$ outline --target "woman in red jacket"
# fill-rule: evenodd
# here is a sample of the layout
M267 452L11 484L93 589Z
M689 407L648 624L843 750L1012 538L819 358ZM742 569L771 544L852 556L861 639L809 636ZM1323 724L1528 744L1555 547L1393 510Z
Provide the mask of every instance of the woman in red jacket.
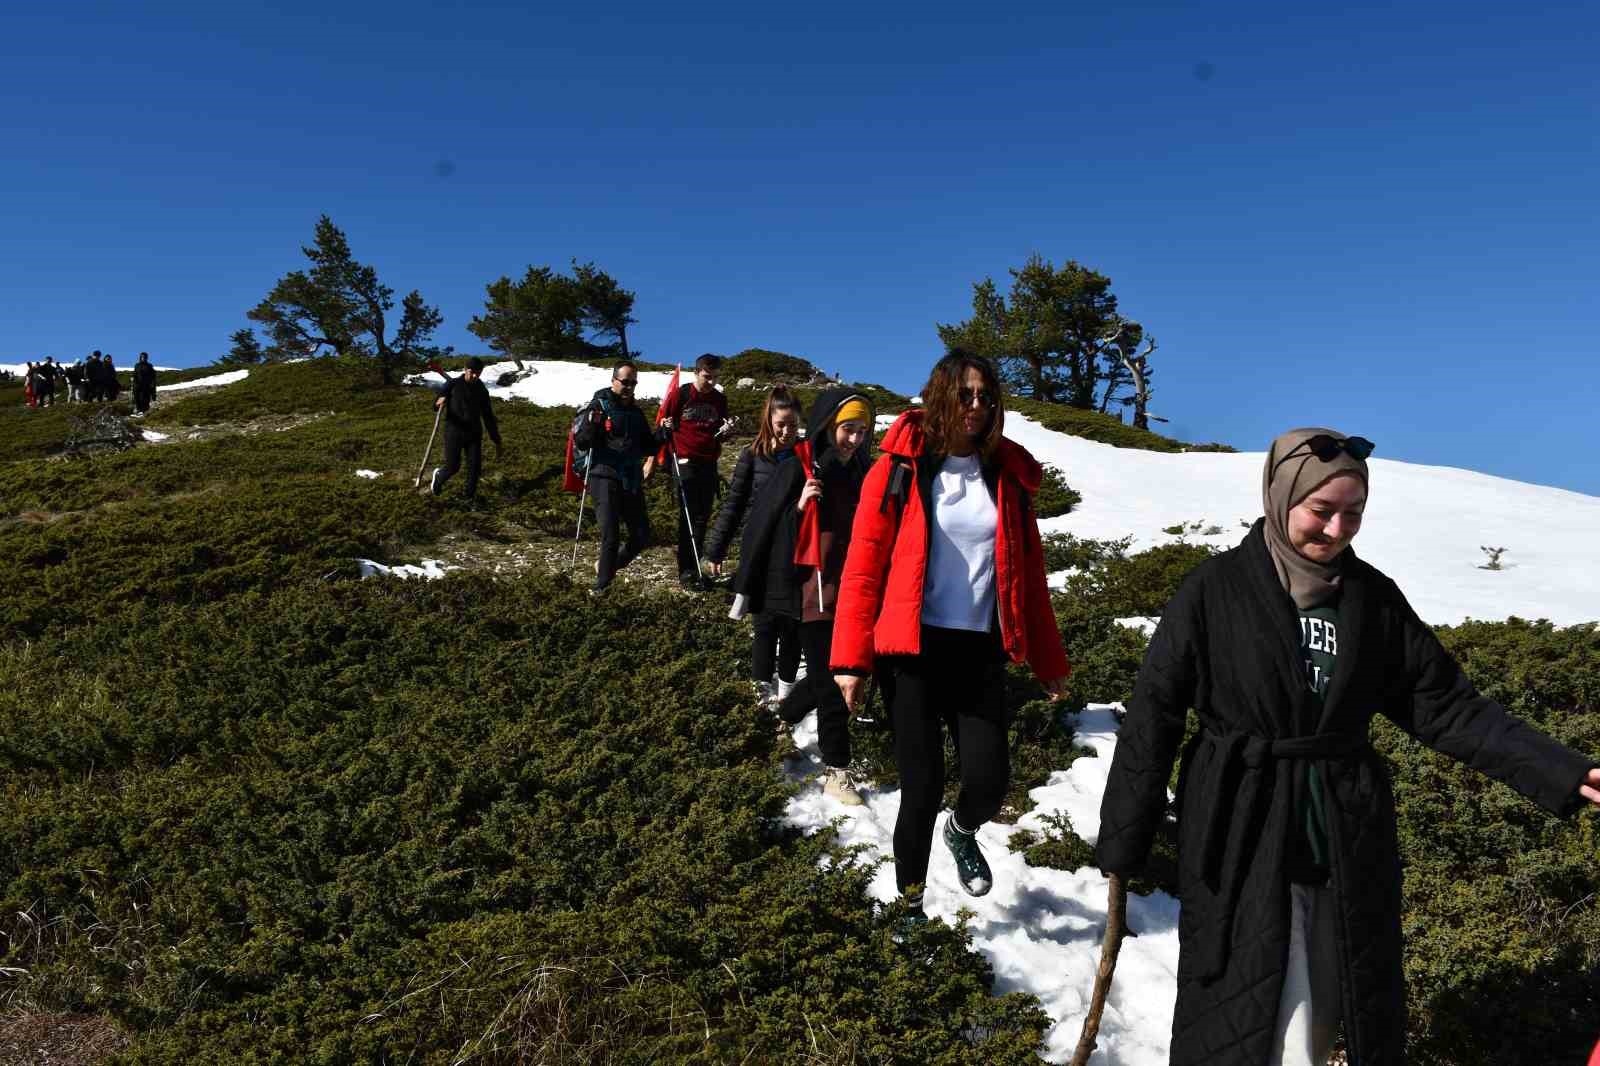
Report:
M897 882L914 921L922 919L922 891L944 788L943 731L947 726L958 748L961 788L956 808L945 820L943 834L965 892L980 897L992 886L992 875L975 838L976 830L998 812L1009 784L1008 722L1004 694L1006 661L1027 662L1055 698L1061 697L1069 668L1049 598L1040 539L1030 499L1042 480L1042 467L1025 449L1003 437L1004 410L997 374L988 359L956 350L937 363L923 392L924 409L905 412L884 437L883 453L864 483L837 600L831 667L847 704L855 707L867 676L878 670L890 709L902 796L894 837Z

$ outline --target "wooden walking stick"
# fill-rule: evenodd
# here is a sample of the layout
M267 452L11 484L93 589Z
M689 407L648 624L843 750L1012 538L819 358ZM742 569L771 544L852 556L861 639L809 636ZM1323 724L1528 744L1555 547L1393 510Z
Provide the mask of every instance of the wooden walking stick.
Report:
M436 406L436 416L418 473L414 481L414 488L419 488L423 474L426 469L442 416L443 406ZM436 363L430 363L428 368L441 376L448 385L450 379Z
M1109 874L1108 914L1100 961L1094 983L1091 1002L1074 1055L1070 1061L1071 1066L1087 1066L1088 1060L1095 1049L1102 1016L1110 988L1122 941L1127 932L1126 919L1127 893L1121 874Z

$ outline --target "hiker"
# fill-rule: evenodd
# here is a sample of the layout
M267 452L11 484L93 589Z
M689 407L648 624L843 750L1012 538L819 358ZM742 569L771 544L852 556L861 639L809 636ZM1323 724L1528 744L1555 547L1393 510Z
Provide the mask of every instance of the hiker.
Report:
M156 371L151 363L147 352L141 352L133 370L133 394L136 413L140 415L146 414L156 394Z
M594 501L600 542L594 589L598 592L610 586L616 572L626 566L649 545L651 536L643 491L645 462L670 435L675 420L668 416L655 432L634 401L639 372L631 360L616 364L609 386L596 391L585 416L574 430L574 446L587 452L587 491ZM621 524L627 524L628 538L619 553L618 540Z
M1368 501L1370 441L1323 428L1293 429L1271 442L1262 477L1263 515L1238 546L1197 566L1175 593L1150 641L1117 743L1102 807L1096 859L1101 870L1126 877L1141 869L1168 808L1167 785L1190 707L1199 715L1200 731L1183 749L1179 785L1180 953L1170 1055L1173 1064L1324 1064L1342 1022L1352 1063L1402 1063L1405 1056L1406 1020L1399 861L1395 810L1385 764L1369 743L1370 719L1382 712L1414 738L1507 784L1557 816L1600 802L1600 760L1575 752L1528 726L1476 690L1394 583L1351 550Z
M53 405L56 389L56 383L58 368L55 363L52 356L46 356L44 360L36 369L36 393L40 407L48 407Z
M840 589L831 670L849 706L858 706L868 677L877 674L890 716L902 795L893 841L897 884L911 925L925 922L923 891L945 782L944 731L948 729L957 749L961 787L955 808L945 819L942 832L964 891L976 897L989 892L993 879L975 832L998 813L1008 789L1010 767L1005 682L1007 660L1028 664L1054 700L1061 698L1070 669L1052 609L1032 496L1041 484L1044 469L1024 448L1004 436L1004 404L994 365L983 357L956 349L937 362L922 392L924 409L904 412L883 438L883 452L866 482Z
M785 385L774 386L766 396L756 440L740 452L721 507L706 537L706 550L712 573L720 578L729 547L752 503L780 464L793 460L800 419L799 402ZM753 619L755 633L751 659L752 675L763 702L786 698L793 689L800 660L799 618L774 611L761 611Z
M38 405L37 393L36 369L33 362L27 360L24 375L24 404L31 409L36 409Z
M87 396L88 402L100 402L106 398L104 375L103 353L99 350L94 350L90 356L85 371Z
M482 443L485 427L495 446L497 459L502 458L504 450L487 388L481 381L482 359L472 356L461 376L447 381L434 405L444 410L444 464L433 471L430 485L432 494L439 497L445 484L460 470L464 459L467 470L463 496L470 503L475 503L482 462Z
M80 360L67 366L64 372L68 385L68 402L75 404L83 402L83 390L84 374L82 362Z
M699 561L718 485L718 462L721 452L721 440L729 426L726 397L715 386L722 359L708 352L696 360L693 382L680 386L676 396L664 398L663 405L677 424L671 436L669 461L676 460L676 478L679 483L677 561L680 584L691 589L704 587Z
M847 775L851 757L849 709L827 670L835 625L835 602L866 470L873 418L870 399L840 386L821 392L810 408L807 440L796 446L794 459L778 465L753 503L734 584L735 600L730 616L738 618L748 613L775 614L797 621L807 673L778 706L778 716L791 725L817 710L820 753L826 766L824 793L849 806L864 802Z
M115 403L118 399L122 388L118 377L113 358L109 352L103 356L101 369L102 381L102 399Z

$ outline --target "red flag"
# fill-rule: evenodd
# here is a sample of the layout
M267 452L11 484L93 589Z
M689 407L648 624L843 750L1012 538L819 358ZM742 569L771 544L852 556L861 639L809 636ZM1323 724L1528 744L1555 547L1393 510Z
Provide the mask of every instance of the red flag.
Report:
M25 379L24 395L26 404L29 408L34 408L37 406L32 377L28 375Z
M659 407L655 425L658 429L666 417L677 417L680 404L680 384L681 362L675 368L666 393ZM656 460L658 467L666 464L670 457L669 445L663 445L658 449Z
M813 497L802 512L796 538L793 560L796 565L808 566L820 571L822 565L820 529L820 510L817 499ZM794 448L795 458L800 462L804 480L814 478L812 442L806 439Z
M586 482L584 478L579 477L574 467L574 461L575 447L573 435L569 430L566 448L563 476L563 490L570 493L579 494L586 492Z

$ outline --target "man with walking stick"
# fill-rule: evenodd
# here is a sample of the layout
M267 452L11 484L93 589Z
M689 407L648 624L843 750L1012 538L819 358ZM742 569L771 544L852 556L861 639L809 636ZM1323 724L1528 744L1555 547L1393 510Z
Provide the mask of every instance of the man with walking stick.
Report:
M700 558L717 490L721 439L728 427L726 398L715 386L722 359L708 352L697 359L692 383L671 389L663 401L663 412L676 423L667 451L678 485L680 499L677 556L680 583L686 588L704 588Z
M436 496L441 494L444 484L459 471L464 459L467 468L464 498L475 505L477 487L481 471L483 434L485 427L495 446L497 459L503 456L503 448L489 394L481 380L482 360L473 356L460 377L449 381L435 404L444 414L444 465L433 470L431 492Z
M601 547L594 586L596 591L607 589L617 571L637 557L651 541L643 489L645 460L662 441L669 439L674 421L669 416L655 433L634 401L639 372L631 361L623 361L615 366L609 386L596 391L585 414L572 434L575 447L588 453L586 481L588 495L594 500ZM622 523L628 526L627 540L619 552L618 541Z

